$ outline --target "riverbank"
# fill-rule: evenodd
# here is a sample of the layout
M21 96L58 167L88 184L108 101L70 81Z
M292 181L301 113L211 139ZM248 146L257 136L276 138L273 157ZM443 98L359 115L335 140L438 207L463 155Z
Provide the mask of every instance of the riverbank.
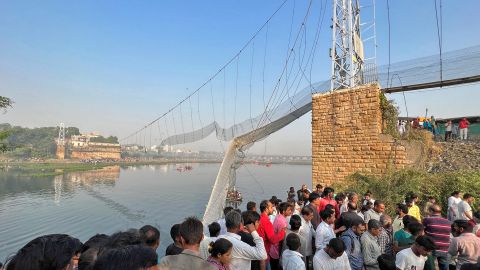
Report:
M0 164L1 171L17 171L23 175L34 176L39 177L60 175L66 172L74 172L95 170L110 166L120 166L124 167L131 166L157 165L180 164L215 164L215 163L219 164L223 161L213 159L209 160L205 159L201 160L181 159L169 160L165 159L159 160L126 160L103 162L105 161L88 162L84 162L76 160L61 160L51 159L53 160L37 161L2 161ZM311 161L297 160L296 161L280 162L272 162L268 164L311 165ZM244 164L254 164L255 160L245 160Z

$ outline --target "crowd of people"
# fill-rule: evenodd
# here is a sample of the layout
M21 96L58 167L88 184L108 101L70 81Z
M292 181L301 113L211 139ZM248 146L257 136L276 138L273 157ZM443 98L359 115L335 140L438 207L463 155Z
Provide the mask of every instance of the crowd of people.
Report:
M195 269L218 270L282 269L287 270L311 269L316 270L393 270L452 269L459 270L480 269L480 212L472 209L473 195L456 191L448 199L448 209L443 209L432 196L423 204L415 194L407 194L404 201L397 204L394 218L385 213L386 206L383 201L374 199L371 193L367 192L361 196L354 192L335 194L334 188L317 185L312 192L304 184L298 191L291 187L287 192L287 199L283 201L274 196L259 203L247 202L245 211L227 206L224 210L224 217L206 226L196 217L188 217L182 222L171 227L170 234L172 242L166 249L165 256L159 259L156 251L160 243L160 233L157 228L147 225L139 229L132 229L110 235L98 234L83 243L71 236L62 234L45 235L32 240L10 257L5 264L4 270L86 270Z
M409 121L405 120L397 120L397 128L400 135L406 134L408 128L419 129L423 129L432 132L434 136L436 135L440 135L440 129L434 115L429 118L423 117L418 117L413 120ZM467 140L468 135L468 131L470 123L466 118L462 118L457 124L449 120L444 124L445 131L444 136L444 141L457 140Z

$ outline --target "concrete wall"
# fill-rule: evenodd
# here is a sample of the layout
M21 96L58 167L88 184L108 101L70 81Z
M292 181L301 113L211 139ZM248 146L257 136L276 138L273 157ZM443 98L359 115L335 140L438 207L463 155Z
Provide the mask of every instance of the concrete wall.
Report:
M351 89L336 91L332 93L316 94L312 97L312 179L313 185L317 184L330 185L338 181L344 181L347 176L357 172L373 175L382 175L390 168L402 168L407 164L405 147L394 142L391 136L381 134L382 126L380 103L380 90L377 84L370 84Z

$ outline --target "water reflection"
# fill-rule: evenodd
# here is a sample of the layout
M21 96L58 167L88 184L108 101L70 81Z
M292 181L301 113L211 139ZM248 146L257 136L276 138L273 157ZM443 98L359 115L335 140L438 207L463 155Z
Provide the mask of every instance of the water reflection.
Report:
M23 172L15 171L4 172L0 174L0 200L10 196L30 194L49 194L53 193L54 201L58 205L64 197L68 197L79 188L91 187L99 185L113 187L120 176L120 166L111 166L96 170L76 172L67 172L53 176L31 175L26 175Z

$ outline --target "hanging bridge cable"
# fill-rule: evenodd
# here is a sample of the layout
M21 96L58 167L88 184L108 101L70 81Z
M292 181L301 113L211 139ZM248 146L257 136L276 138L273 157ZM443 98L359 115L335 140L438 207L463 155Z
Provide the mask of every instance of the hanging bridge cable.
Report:
M169 132L168 124L167 121L167 117L164 118L165 126L165 131L168 139L170 137Z
M157 125L158 135L159 146L162 145L162 140L163 142L161 129L160 125L160 121L157 121Z
M221 146L222 152L225 152L225 148L224 148L223 144L220 139L218 139L219 130L218 129L219 126L216 120L215 111L213 89L213 83L210 83L210 87L211 103L213 117L215 125L215 129L217 140ZM222 129L222 133L225 139L225 131L226 130Z
M261 189L261 194L265 194L265 192L264 188L261 183L258 179L249 169L246 163L245 166L244 166L247 171L252 178L255 182Z
M233 124L233 131L234 137L236 134L236 121L237 103L238 87L239 67L239 63L240 59L238 56L236 66L236 72L235 87L234 104Z
M204 133L204 126L201 118L200 111L200 90L197 94L197 114L201 129L202 134L201 135L203 139Z
M193 117L193 111L190 97L188 100L189 102L190 111L191 123L192 127L193 141L195 141L195 131Z
M321 9L323 10L322 14L319 18L317 25L317 30L316 35L314 39L314 45L312 48L310 69L309 74L308 80L310 87L312 95L313 94L315 90L313 87L312 82L312 74L313 66L315 61L315 57L317 50L319 40L320 36L321 30L322 29L325 15L326 7L326 0L324 0L321 5ZM307 77L305 74L303 76Z
M285 64L284 66L275 85L272 93L267 103L266 107L264 111L260 117L260 119L257 125L257 129L262 125L266 123L267 120L269 120L269 109L272 109L272 101L276 95L276 93L279 88L279 86L281 79L285 73L285 68L286 70ZM292 47L296 47L299 38L303 28L309 16L312 4L312 0L309 3L306 14L301 25L299 30L296 36L294 43ZM287 57L289 59L292 55L292 50Z
M210 82L220 74L225 68L231 64L244 49L248 47L251 42L255 39L274 17L285 5L289 0L284 0L279 6L262 25L251 37L236 54L232 57L216 72L211 76L201 85L197 89L192 92L186 97L180 101L166 112L161 115L155 119L148 123L143 127L139 130L142 130L164 117L183 103L190 97L192 96L202 89ZM121 141L125 140L129 138L135 134L135 132L126 137L121 139Z
M152 126L150 126L149 130L150 128L149 135L149 148L151 151L152 145Z
M292 11L291 22L289 34L287 47L286 56L287 57L290 50L291 36L292 36L293 28L295 13L295 6L296 2L297 1L293 0L293 6ZM288 87L288 75L285 80L285 87ZM287 71L286 73L288 74L288 70ZM288 69L288 65L287 68ZM292 65L293 67L293 64Z
M145 127L143 134L144 138L143 136L143 140L144 152L146 152L146 148L147 150L146 145L146 136L147 130Z
M223 116L223 124L222 128L225 130L227 126L226 121L226 67L223 71L223 108L222 106L223 110L222 112Z
M439 0L440 2L440 23L439 21L439 17L437 5L437 0L434 0L435 12L436 26L438 41L439 51L440 71L440 82L443 82L443 70L442 51L442 26L441 9L442 7L441 0Z
M249 91L249 117L252 130L253 128L252 109L252 85L253 69L255 50L255 40L252 44L251 58L250 69Z
M174 133L173 135L175 139L175 144L177 144L178 143L177 138L176 134L177 135L178 133L177 132L175 120L174 111L172 111L171 116L174 129Z
M389 0L386 1L387 7L387 15L388 33L388 60L387 79L387 86L388 88L388 83L390 79L390 75L391 57L391 32L390 13L390 9Z
M263 104L264 110L266 109L265 92L265 79L266 61L267 56L268 38L269 26L268 23L266 29L265 34L265 38L264 57L263 62L262 81L262 85L263 83L262 90Z
M186 139L185 129L184 128L183 114L182 107L182 103L179 107L180 117L180 122L182 130L183 138L183 143L185 143Z

